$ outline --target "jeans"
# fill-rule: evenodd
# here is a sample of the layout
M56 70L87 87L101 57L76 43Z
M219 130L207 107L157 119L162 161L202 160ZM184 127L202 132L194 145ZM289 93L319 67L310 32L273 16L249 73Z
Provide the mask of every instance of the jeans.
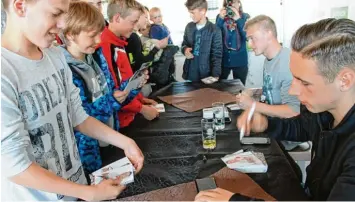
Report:
M233 73L233 79L240 79L243 84L245 85L246 80L248 72L248 67L222 67L222 73L220 79L227 79L231 70Z

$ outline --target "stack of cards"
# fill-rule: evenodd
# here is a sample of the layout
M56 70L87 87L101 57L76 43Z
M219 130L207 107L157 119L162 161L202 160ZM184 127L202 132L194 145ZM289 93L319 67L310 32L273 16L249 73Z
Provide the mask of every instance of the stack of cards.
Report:
M202 81L202 82L206 84L210 84L214 83L218 81L216 78L212 77L208 77L200 80Z
M241 150L237 152L226 156L220 159L231 169L239 171L245 173L263 173L267 172L268 166L264 157L263 153L245 152L242 151L244 150Z
M164 104L160 103L162 104L158 104L154 106L153 107L157 109L159 113L165 112L165 109Z
M127 177L123 178L121 182L121 185L126 185L130 183L134 182L134 174L135 170L133 166L127 157L125 157L106 166L90 174L91 184L94 185L99 184L102 180L107 179L115 179L119 176L123 174L127 174Z

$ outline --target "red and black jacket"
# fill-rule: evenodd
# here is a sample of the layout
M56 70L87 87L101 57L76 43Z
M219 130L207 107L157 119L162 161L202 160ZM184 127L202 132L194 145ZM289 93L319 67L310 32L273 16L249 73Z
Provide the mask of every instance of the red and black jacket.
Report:
M115 83L115 87L118 87L121 82L126 80L133 76L133 72L130 63L129 59L126 54L125 47L128 43L123 39L118 37L106 27L102 33L100 46L102 50L108 64L109 70L113 78ZM142 101L143 97L141 93L135 98L132 102L123 107L118 113L120 126L122 128L128 126L134 119L135 115L141 111L142 107Z

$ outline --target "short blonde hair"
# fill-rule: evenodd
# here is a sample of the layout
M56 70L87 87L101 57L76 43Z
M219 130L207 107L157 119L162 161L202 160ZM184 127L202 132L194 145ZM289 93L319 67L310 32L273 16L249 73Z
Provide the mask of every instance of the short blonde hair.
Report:
M160 8L156 7L154 7L149 10L149 14L151 17L153 13L157 12L161 12Z
M107 15L109 19L110 22L112 22L112 18L117 14L121 14L119 15L123 18L125 18L131 14L132 10L141 11L139 12L144 13L145 8L138 2L134 0L109 0L109 2L107 8Z
M259 15L247 21L244 28L246 30L250 27L254 25L258 25L265 30L268 30L272 32L275 38L277 38L277 32L276 25L273 19L268 16L264 15Z
M103 16L97 8L90 4L82 1L72 1L69 8L68 12L66 16L65 24L65 28L63 30L63 34L65 38L67 34L78 35L82 31L94 31L92 30L102 31L105 27L105 21Z

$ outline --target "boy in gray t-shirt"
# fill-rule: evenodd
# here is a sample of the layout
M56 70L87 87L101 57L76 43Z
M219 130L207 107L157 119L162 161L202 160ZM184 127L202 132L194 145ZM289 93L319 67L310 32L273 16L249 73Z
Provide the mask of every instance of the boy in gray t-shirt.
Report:
M1 172L2 193L1 199L5 201L17 201L21 200L38 201L75 200L79 198L86 200L101 200L114 199L125 188L120 184L122 176L117 179L106 180L95 186L88 186L83 171L73 133L73 127L80 132L93 138L106 142L123 149L125 154L131 161L138 171L142 168L144 158L141 151L133 140L113 130L104 124L86 114L82 107L79 91L73 84L71 72L62 53L55 48L47 48L52 44L59 29L63 28L65 13L69 7L69 0L37 0L33 2L2 0L3 5L7 15L8 24L2 36L1 65Z
M288 91L291 85L293 78L289 68L290 56L291 51L287 48L282 47L277 40L277 35L275 23L270 17L262 15L254 18L246 22L245 30L246 30L250 46L252 48L256 55L263 55L266 57L263 69L263 87L262 98L265 102L256 102L255 107L255 111L269 116L287 118L298 115L300 111L300 101L294 96L289 95ZM246 109L251 107L254 101L247 95L243 93L236 97L241 108Z
M289 95L288 91L290 87L292 80L292 75L289 68L291 50L283 47L277 55L273 59L269 60L270 59L265 59L263 70L263 74L262 101L270 105L282 105L286 104L294 111L299 113L300 109L300 103L296 97Z

